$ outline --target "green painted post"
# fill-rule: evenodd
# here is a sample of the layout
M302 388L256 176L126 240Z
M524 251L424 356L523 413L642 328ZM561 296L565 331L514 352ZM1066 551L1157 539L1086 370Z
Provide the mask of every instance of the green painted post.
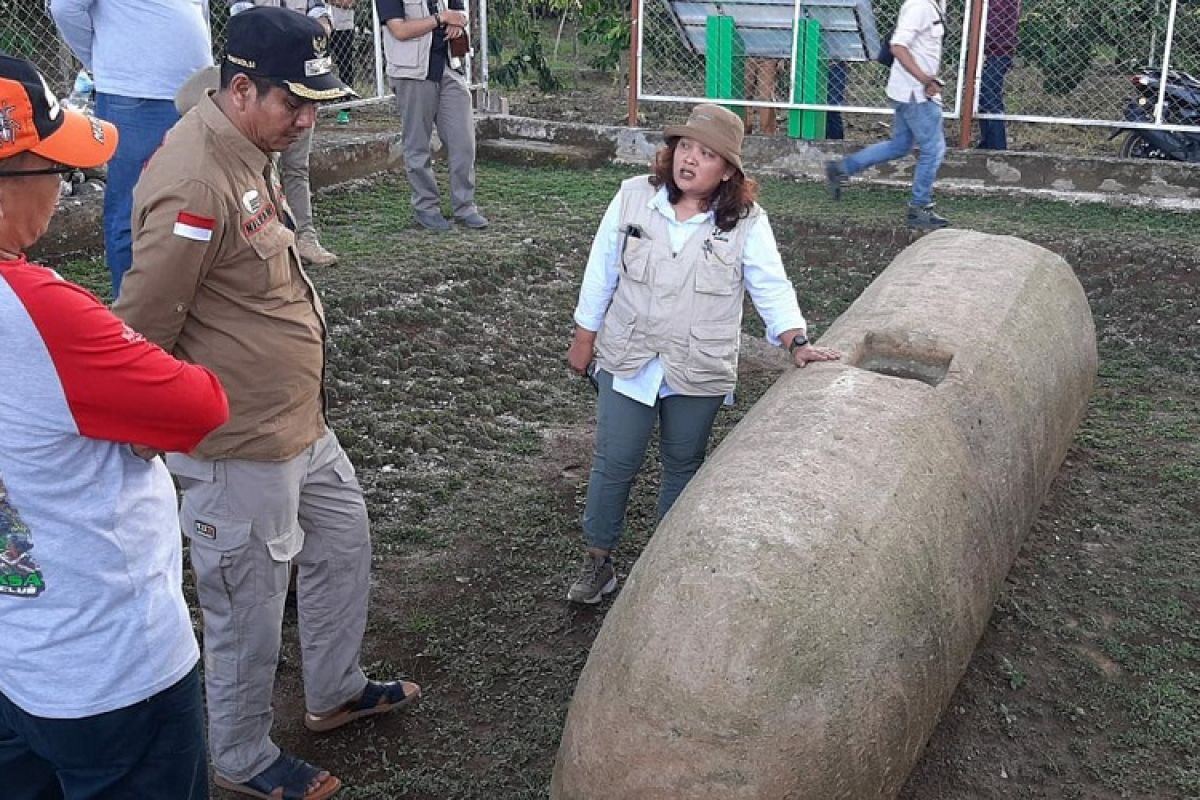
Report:
M734 99L744 97L744 77L745 55L743 42L731 16L708 16L706 23L706 81L705 96L714 99ZM744 107L726 105L735 113L744 116Z
M815 20L801 20L797 29L797 58L794 66L794 86L792 102L811 104L823 104L827 97L827 69L825 60L822 56L820 23ZM820 111L789 111L788 133L790 137L811 140L825 138L826 112Z

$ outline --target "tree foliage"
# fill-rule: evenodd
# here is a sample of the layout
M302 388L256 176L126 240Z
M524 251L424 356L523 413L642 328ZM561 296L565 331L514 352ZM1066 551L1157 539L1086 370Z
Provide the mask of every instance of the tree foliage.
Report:
M544 91L559 87L559 82L550 69L543 42L541 22L551 19L561 19L565 14L577 23L576 34L581 42L592 46L593 54L588 63L595 68L607 71L620 67L628 51L630 31L630 7L627 0L489 0L489 20L495 20L489 27L489 53L497 65L492 72L492 77L502 85L513 86L526 78L533 78Z
M546 13L548 5L537 0L488 0L489 24L489 55L495 65L491 71L491 77L503 86L516 86L523 78L532 76L542 90L549 91L560 87L560 82L553 74L546 59L538 22Z
M1161 65L1170 0L1025 0L1020 28L1020 56L1042 70L1044 91L1054 95L1065 95L1079 87L1091 71L1098 70L1134 71L1144 67ZM1194 0L1181 0L1176 25L1172 67L1195 70L1200 42L1200 5Z

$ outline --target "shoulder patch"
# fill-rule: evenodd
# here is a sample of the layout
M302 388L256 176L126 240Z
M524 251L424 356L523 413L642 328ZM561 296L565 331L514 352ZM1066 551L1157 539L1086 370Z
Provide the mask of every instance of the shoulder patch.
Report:
M211 240L215 226L215 219L189 213L181 210L177 216L173 231L176 236L196 241L207 242Z

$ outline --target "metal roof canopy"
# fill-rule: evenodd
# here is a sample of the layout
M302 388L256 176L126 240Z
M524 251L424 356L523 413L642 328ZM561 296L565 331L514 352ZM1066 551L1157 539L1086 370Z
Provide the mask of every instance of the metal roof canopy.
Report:
M797 3L792 0L721 0L717 2L697 2L690 0L662 0L670 13L679 33L696 53L704 55L706 51L706 21L709 16L731 16L743 40L746 55L790 59L792 55L792 32ZM879 39L870 0L798 0L799 19L815 19L821 24L823 48L829 60L852 61L871 61L879 48Z

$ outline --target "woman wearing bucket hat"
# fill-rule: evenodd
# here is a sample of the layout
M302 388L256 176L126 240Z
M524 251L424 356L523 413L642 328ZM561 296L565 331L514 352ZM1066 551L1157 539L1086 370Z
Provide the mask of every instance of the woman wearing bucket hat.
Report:
M716 414L731 399L735 384L743 301L747 292L766 325L768 342L787 347L796 366L840 358L838 351L810 345L792 285L788 280L766 215L755 201L757 184L745 175L741 158L743 121L719 105L702 104L695 107L685 125L665 128L666 145L658 151L651 175L627 179L605 213L593 243L575 312L575 333L566 358L572 371L593 376L598 389L596 443L583 521L586 551L581 572L568 591L569 601L594 604L617 585L611 556L622 530L629 491L642 462L656 419L660 426L660 453L664 465L657 513L661 519L701 465Z

